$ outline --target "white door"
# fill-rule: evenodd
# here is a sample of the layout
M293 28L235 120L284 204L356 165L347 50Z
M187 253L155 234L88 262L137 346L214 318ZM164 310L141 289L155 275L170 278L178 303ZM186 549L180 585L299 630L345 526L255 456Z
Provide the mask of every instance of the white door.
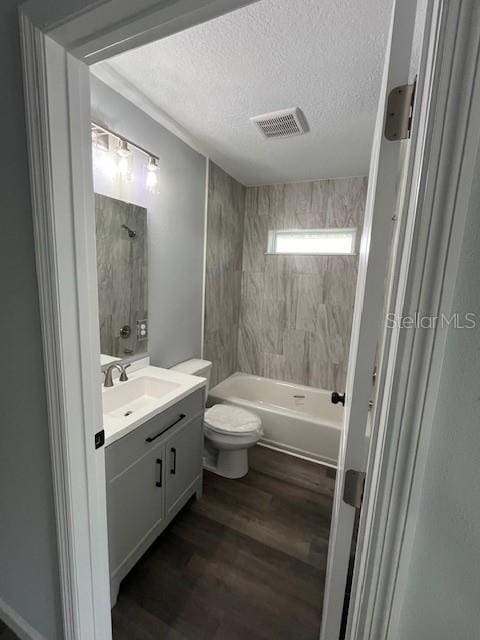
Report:
M385 283L390 261L393 216L396 212L406 148L410 141L389 141L384 134L387 97L392 89L413 81L410 76L412 46L417 10L417 0L397 0L394 4L371 157L364 227L361 243L355 304L346 388L344 428L341 441L329 546L326 585L322 621L321 640L338 640L340 631L355 515L355 508L343 500L346 473L349 469L365 473L368 450L366 431L370 399L372 394L372 377L377 346L383 326Z

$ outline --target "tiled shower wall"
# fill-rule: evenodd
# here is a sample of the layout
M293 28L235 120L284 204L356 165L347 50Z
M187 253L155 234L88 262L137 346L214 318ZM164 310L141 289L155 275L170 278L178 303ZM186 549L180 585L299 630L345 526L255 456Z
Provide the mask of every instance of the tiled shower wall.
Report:
M358 247L363 221L367 183L367 178L350 178L246 188L210 162L206 280L205 341L204 356L213 362L213 385L237 371L328 389L344 390L357 275L357 256L286 256L266 255L268 230L334 227L356 227Z
M268 230L334 227L357 227L357 246L360 239L366 196L367 178L346 178L339 179L247 188L246 198L241 305L238 347L238 369L243 372L327 389L344 391L357 275L357 256L294 256L266 255Z
M237 361L237 347L241 292L242 266L242 255L246 188L213 163L209 162L209 175L207 215L206 284L204 343L204 357L213 363L211 378L211 385L213 386L238 370Z

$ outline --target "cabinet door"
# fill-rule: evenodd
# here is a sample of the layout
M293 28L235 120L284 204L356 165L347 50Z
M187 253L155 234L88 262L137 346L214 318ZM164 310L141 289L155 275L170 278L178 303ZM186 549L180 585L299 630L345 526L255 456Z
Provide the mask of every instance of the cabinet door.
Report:
M166 440L165 449L166 471L166 496L167 518L172 516L181 505L182 500L201 475L202 471L203 436L203 422L201 417L185 425Z
M165 473L164 446L160 444L108 481L107 496L109 544L110 572L112 576L135 551L149 534L160 525L164 519L164 493Z

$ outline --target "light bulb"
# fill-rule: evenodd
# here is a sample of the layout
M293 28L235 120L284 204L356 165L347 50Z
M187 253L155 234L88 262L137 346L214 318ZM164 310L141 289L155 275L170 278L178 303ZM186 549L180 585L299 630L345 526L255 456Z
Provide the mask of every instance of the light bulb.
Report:
M121 156L117 163L117 172L120 177L124 179L128 179L130 173L129 166L128 157Z
M102 151L95 147L93 154L93 166L95 170L100 171L103 175L109 179L113 180L115 178L117 171L116 161L108 152Z
M154 191L158 183L158 178L155 172L151 172L149 171L147 175L146 182L147 189L152 192Z
M146 186L149 191L153 193L155 192L158 184L158 177L157 173L158 169L157 160L156 158L151 156L149 159L147 167Z
M106 177L113 180L115 178L117 170L115 159L107 152L100 152L101 154L100 166L102 171Z
M117 171L116 160L111 153L102 149L97 146L92 146L93 163L93 167L95 171L99 171L107 178L112 180L115 178Z

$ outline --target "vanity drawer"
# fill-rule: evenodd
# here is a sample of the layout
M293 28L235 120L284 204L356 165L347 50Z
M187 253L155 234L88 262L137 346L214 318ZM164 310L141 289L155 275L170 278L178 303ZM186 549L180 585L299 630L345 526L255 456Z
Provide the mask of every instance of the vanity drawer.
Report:
M179 428L204 410L205 390L201 388L177 403L149 420L106 448L105 454L107 482L139 458L152 450L161 442L169 430L175 427Z

